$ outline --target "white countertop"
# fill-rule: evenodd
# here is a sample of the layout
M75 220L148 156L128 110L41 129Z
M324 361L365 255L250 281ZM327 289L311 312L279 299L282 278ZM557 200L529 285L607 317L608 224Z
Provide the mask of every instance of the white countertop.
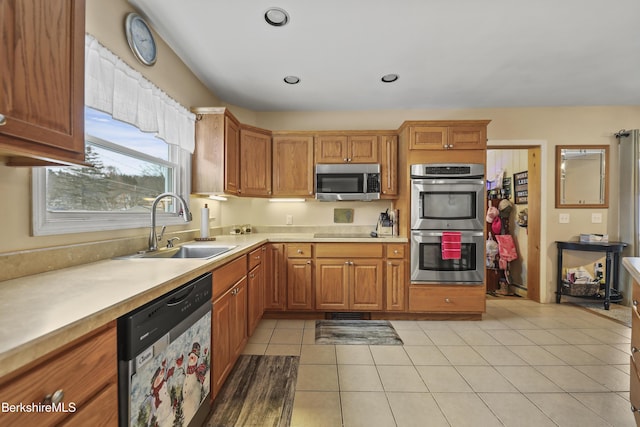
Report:
M234 236L216 236L216 243L238 245L234 249L210 260L153 258L137 259L111 259L0 282L0 373L1 377L115 319L189 281L224 264L239 255L246 253L267 242L334 242L405 243L409 240L405 237L361 238L314 238L312 234L292 233L288 234L253 234Z
M626 257L622 259L622 263L625 268L631 275L635 282L640 284L640 258L632 257Z

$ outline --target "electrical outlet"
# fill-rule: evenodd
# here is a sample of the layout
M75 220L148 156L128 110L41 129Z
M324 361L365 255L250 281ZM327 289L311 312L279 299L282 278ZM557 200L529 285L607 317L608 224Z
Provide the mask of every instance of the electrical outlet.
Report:
M559 214L559 223L564 224L569 223L570 221L570 214L566 213L563 213Z
M600 213L592 213L591 222L594 223L602 223L602 214Z
M293 223L293 216L289 214L287 214L286 217L286 225L292 225Z

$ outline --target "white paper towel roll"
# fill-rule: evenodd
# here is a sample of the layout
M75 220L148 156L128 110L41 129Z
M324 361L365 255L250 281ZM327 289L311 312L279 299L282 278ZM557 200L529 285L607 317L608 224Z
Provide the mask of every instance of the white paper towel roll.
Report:
M209 236L209 209L207 204L206 203L203 209L202 207L201 214L201 220L200 237L203 238L208 238Z

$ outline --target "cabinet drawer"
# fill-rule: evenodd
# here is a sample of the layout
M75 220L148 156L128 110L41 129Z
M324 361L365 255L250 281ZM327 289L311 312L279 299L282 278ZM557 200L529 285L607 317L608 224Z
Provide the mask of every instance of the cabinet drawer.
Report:
M70 409L70 403L75 403L78 414L87 410L86 416L90 415L85 404L109 384L117 382L117 350L115 321L108 328L97 334L83 339L61 353L43 357L31 365L30 369L14 379L0 386L0 402L6 402L11 405L21 404L42 403L47 396L61 389L64 394L63 401L65 408ZM56 425L66 418L76 414L60 412L22 412L6 413L1 415L3 425L25 426L30 425ZM117 393L111 393L105 398L113 408L117 405Z
M483 286L460 286L416 285L409 288L409 311L414 312L471 312L476 313L485 311L485 292Z
M312 255L312 244L287 244L287 258L310 258Z
M213 271L213 287L212 300L214 301L223 294L242 278L247 272L247 255L240 257Z
M248 270L250 270L262 262L264 255L265 251L263 246L259 248L254 250L249 253Z
M405 245L403 244L388 244L386 248L386 257L389 258L404 258L405 254Z
M383 244L361 243L336 243L334 244L316 244L316 257L320 258L324 258L328 257L333 258L382 258L383 254Z

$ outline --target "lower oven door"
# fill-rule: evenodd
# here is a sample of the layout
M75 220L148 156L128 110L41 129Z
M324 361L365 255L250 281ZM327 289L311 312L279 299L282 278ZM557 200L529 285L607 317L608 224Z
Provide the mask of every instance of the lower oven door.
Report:
M411 282L458 284L468 285L472 284L483 285L485 268L484 263L484 254L485 244L483 231L461 231L460 259L443 259L442 252L442 231L436 230L413 230L411 234Z

